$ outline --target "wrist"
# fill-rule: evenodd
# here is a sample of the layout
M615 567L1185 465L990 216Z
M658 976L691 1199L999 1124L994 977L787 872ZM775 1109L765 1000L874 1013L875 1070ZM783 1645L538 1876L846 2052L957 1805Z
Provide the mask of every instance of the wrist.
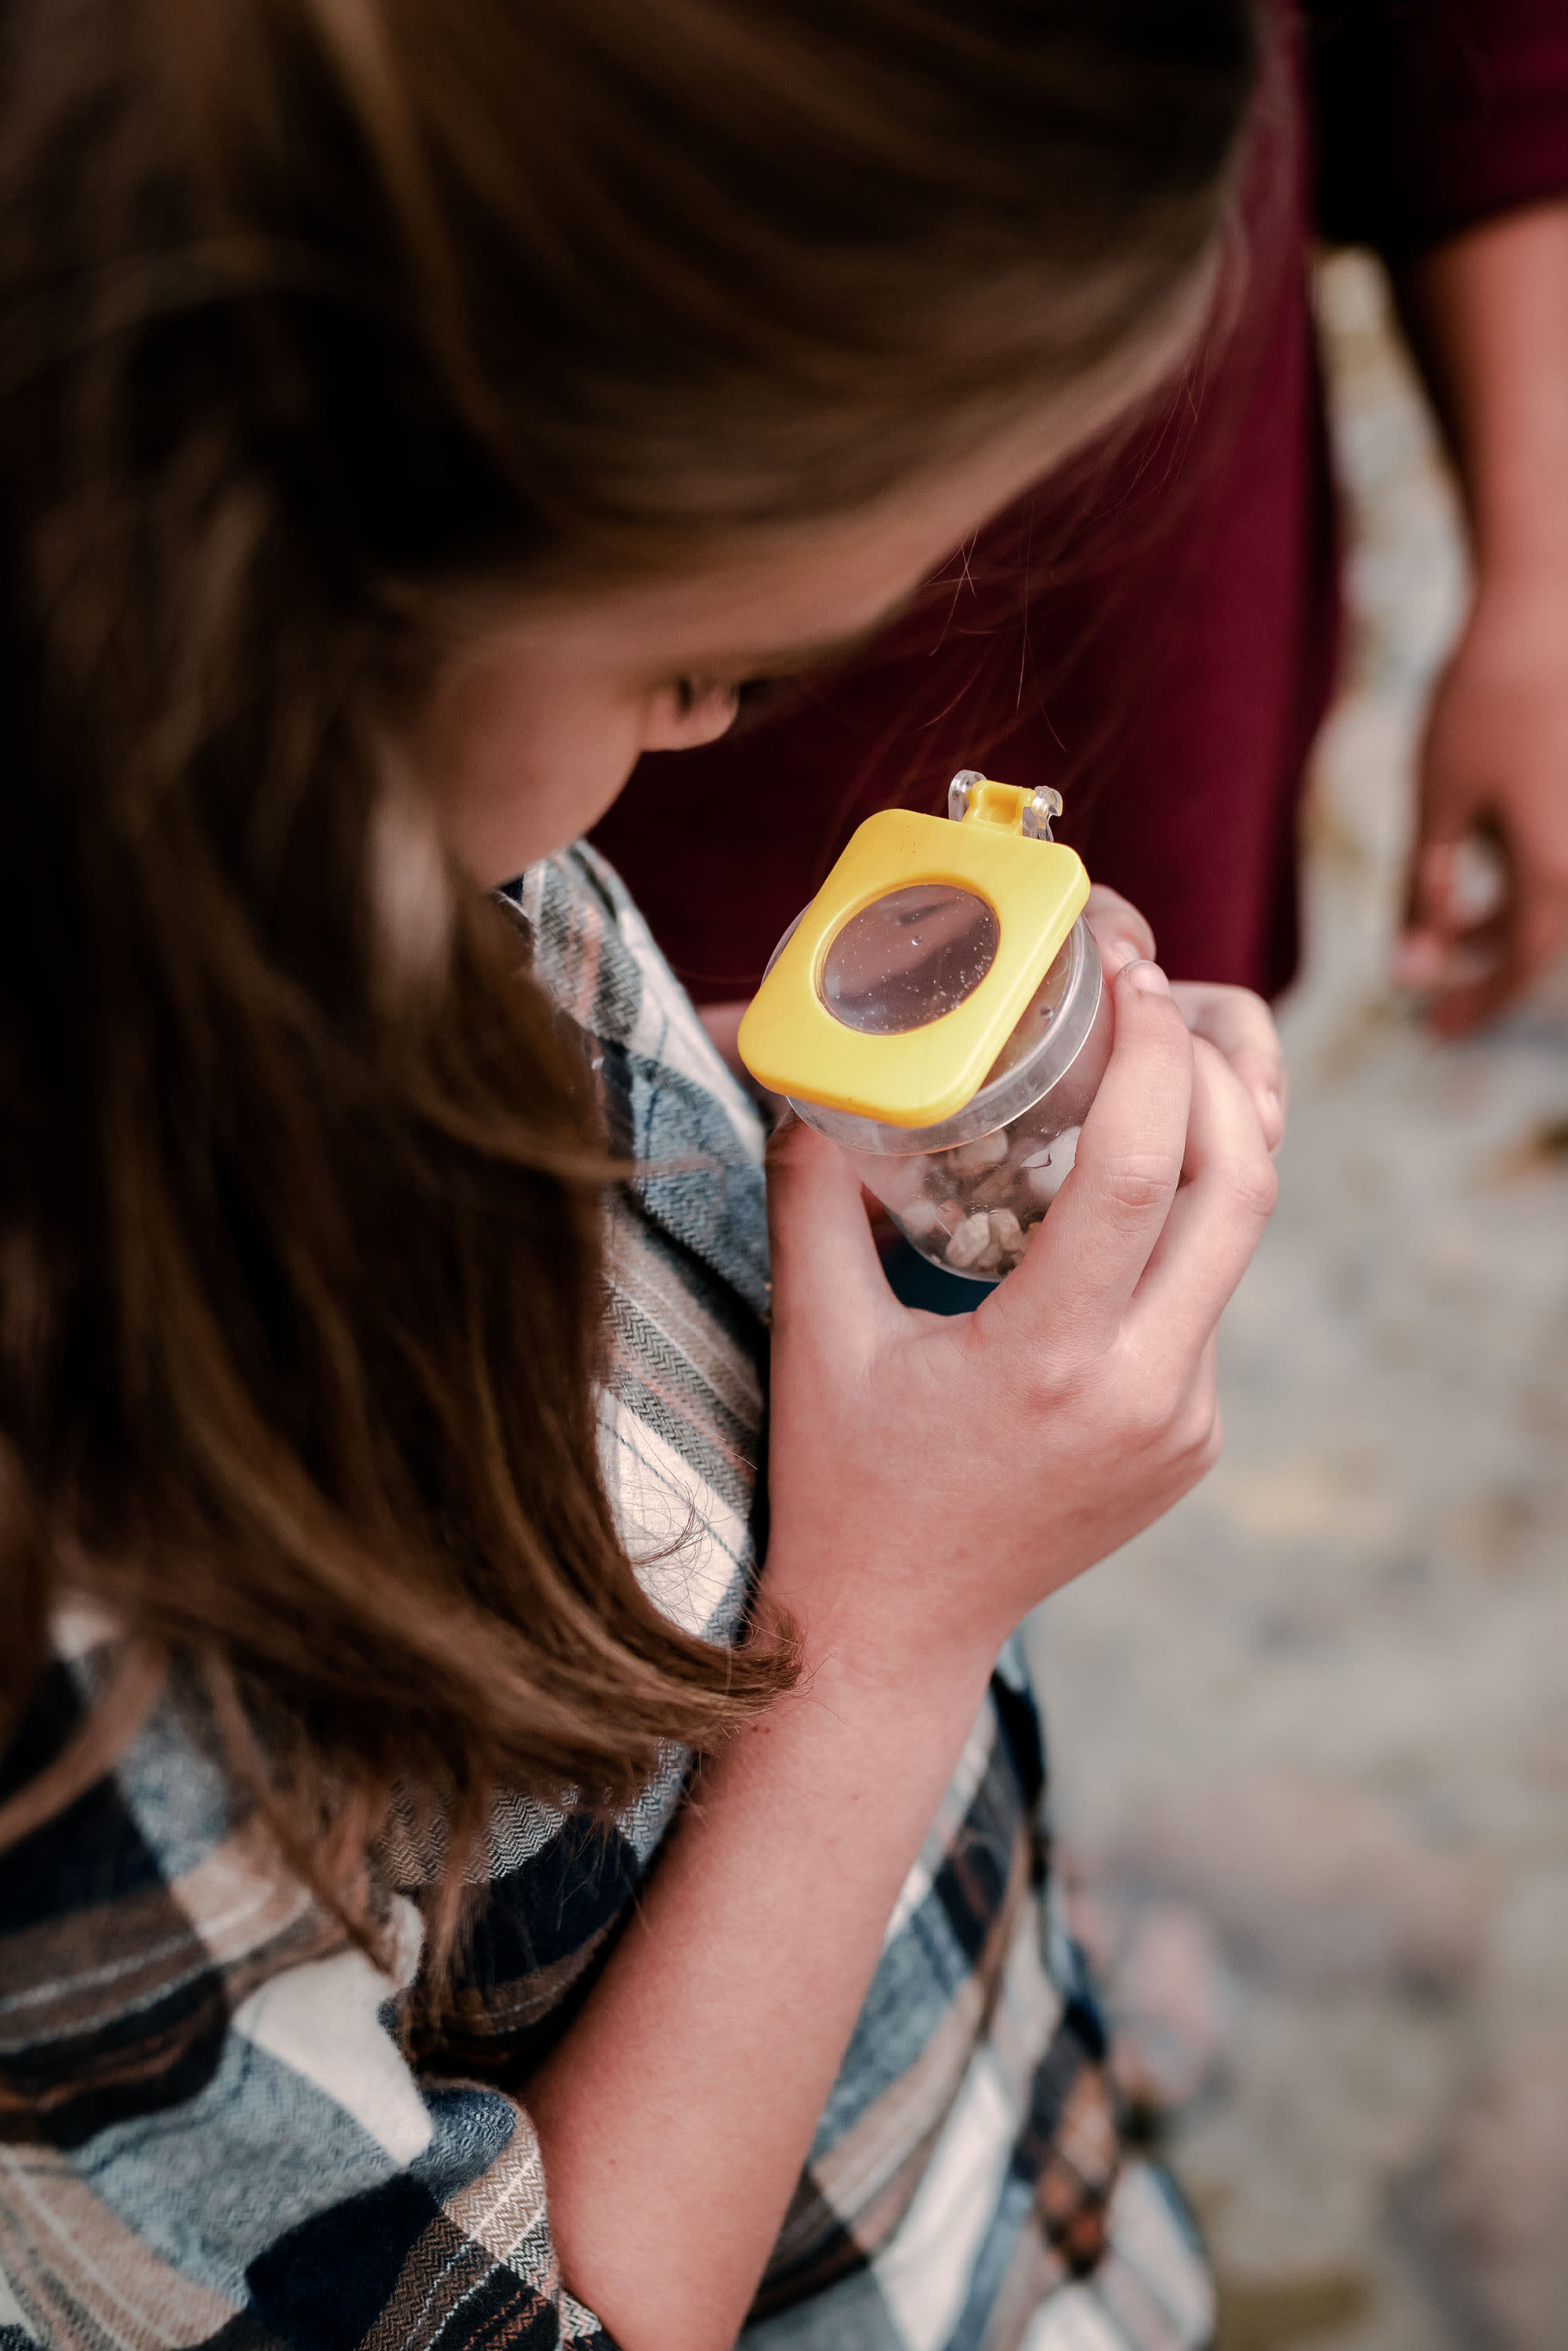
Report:
M1528 559L1517 551L1478 566L1469 607L1453 659L1477 665L1502 679L1510 676L1560 675L1568 632L1568 549L1565 546L1560 559L1550 560L1540 551Z
M976 1583L977 1600L959 1624L939 1623L907 1600L917 1562L872 1559L844 1541L781 1540L776 1536L768 1550L762 1589L769 1603L786 1611L800 1634L800 1687L822 1702L892 1719L906 1712L927 1723L950 1712L967 1727L982 1698L996 1659L1012 1627L993 1620ZM824 1574L823 1559L833 1561L833 1570Z
M1559 618L1568 604L1568 528L1560 534L1542 532L1529 538L1521 534L1497 533L1487 546L1477 546L1471 597L1471 618L1479 613L1505 617L1513 624L1533 625L1538 615L1543 626Z

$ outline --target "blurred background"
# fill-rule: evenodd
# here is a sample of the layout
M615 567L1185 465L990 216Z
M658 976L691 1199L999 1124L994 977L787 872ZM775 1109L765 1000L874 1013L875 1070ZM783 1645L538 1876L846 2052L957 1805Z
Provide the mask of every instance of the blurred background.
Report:
M1306 972L1283 1010L1294 1098L1278 1217L1226 1324L1224 1460L1179 1511L1039 1614L1030 1636L1057 1746L1057 1816L1078 1928L1109 1975L1120 2016L1117 2067L1208 2229L1223 2282L1220 2351L1558 2351L1568 2345L1568 980L1559 977L1503 1027L1459 1046L1435 1043L1386 980L1423 704L1463 607L1464 561L1456 496L1374 260L1341 252L1320 265L1317 299L1351 549L1352 641L1343 691L1315 758Z

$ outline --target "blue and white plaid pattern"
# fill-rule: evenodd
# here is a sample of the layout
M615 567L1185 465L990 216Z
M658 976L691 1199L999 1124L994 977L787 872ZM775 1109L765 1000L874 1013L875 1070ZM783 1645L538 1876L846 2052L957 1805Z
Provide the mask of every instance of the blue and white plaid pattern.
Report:
M497 1807L476 1935L439 2027L409 2037L423 1934L418 1896L434 1864L411 1823L385 1866L392 1959L382 1973L292 1880L218 1768L211 1729L192 1694L171 1687L113 1773L0 1858L0 2351L447 2351L476 2345L613 2346L559 2277L537 2141L514 2089L569 2026L681 1799L681 1755L609 1830L519 1798ZM1213 2310L1205 2268L1160 2176L1121 2155L1092 2000L1049 1911L1037 1719L1018 1658L1009 1653L888 1927L882 1959L744 2338L757 2351L1188 2351L1207 2339ZM760 1131L613 876L584 848L533 870L517 890L543 979L588 1040L612 1143L646 1170L611 1208L610 1361L600 1418L606 1474L629 1544L669 1613L716 1641L737 1638L758 1562L753 1529L766 1367L766 1259ZM68 1741L114 1657L106 1627L63 1625L60 1659L0 1770L0 1797L26 1782Z

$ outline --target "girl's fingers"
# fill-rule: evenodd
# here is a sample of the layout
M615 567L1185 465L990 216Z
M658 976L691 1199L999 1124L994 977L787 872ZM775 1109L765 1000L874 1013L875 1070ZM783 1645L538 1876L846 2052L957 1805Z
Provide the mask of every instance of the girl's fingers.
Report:
M1256 1249L1275 1204L1278 1181L1249 1094L1223 1056L1205 1039L1195 1040L1192 1092L1184 1183L1174 1202L1138 1290L1133 1314L1197 1361Z
M902 1312L886 1282L866 1214L858 1177L842 1151L790 1114L773 1134L768 1149L768 1204L775 1336L810 1333L814 1346L863 1345L866 1332Z
M1158 967L1141 961L1127 967L1113 984L1114 1042L1105 1076L1082 1127L1074 1165L1023 1263L980 1310L996 1322L1018 1313L1036 1324L1047 1314L1054 1327L1071 1320L1109 1332L1118 1323L1141 1279L1166 1220L1182 1170L1192 1085L1193 1045Z
M1251 1097L1269 1150L1275 1150L1283 1137L1288 1090L1284 1060L1273 1018L1265 1001L1247 988L1202 982L1173 983L1172 993L1190 1030L1212 1043L1226 1059Z
M1156 953L1154 934L1145 916L1124 897L1101 883L1091 887L1083 915L1099 948L1107 981L1133 960L1152 960Z

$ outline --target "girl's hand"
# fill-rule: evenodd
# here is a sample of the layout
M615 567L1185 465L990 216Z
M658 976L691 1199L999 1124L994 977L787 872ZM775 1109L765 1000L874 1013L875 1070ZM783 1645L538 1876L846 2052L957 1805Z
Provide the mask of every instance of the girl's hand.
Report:
M774 1318L768 1592L803 1624L808 1658L880 1681L982 1678L1003 1639L1035 1604L1161 1515L1213 1464L1220 1440L1214 1369L1218 1320L1258 1243L1276 1197L1268 1143L1246 1086L1207 1036L1191 1036L1162 973L1140 960L1114 979L1115 1046L1070 1175L1023 1263L968 1317L941 1318L902 1308L884 1281L850 1165L834 1147L792 1121L775 1137L770 1158Z
M1267 1003L1253 992L1239 987L1199 981L1173 982L1171 993L1190 1031L1207 1040L1226 1058L1251 1097L1269 1151L1276 1152L1283 1137L1288 1100L1288 1081L1277 1030ZM1156 951L1153 932L1142 914L1116 892L1097 883L1092 887L1084 915L1098 946L1108 981L1136 958L1153 959Z
M800 1687L706 1763L613 1954L570 2029L528 2083L564 2277L622 2343L712 2351L735 2343L883 1948L888 1921L970 1732L1001 1639L1035 1602L1157 1515L1202 1472L1218 1448L1213 1330L1272 1204L1273 1171L1247 1091L1207 1038L1190 1036L1157 970L1138 961L1114 981L1116 1045L1069 1176L1025 1260L971 1316L948 1319L903 1310L884 1281L849 1161L799 1123L777 1137L771 1160L775 1332L768 1592L801 1625L808 1674Z
M1283 1140L1288 1105L1288 1079L1277 1029L1267 1003L1251 990L1237 986L1203 982L1174 982L1170 991L1190 1032L1215 1047L1249 1093L1267 1148L1272 1156Z

